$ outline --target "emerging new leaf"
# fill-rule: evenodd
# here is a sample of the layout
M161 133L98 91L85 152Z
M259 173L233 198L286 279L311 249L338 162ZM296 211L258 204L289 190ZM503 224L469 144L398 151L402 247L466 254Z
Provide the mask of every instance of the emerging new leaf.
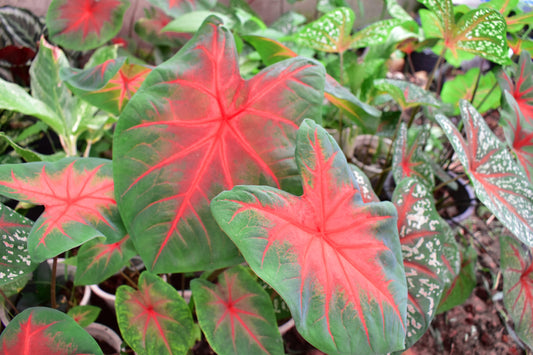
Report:
M518 105L525 119L529 124L533 124L533 64L530 55L527 51L523 51L519 59L518 66L514 66L512 71L509 76L506 72L502 72L500 85L501 84L502 88L510 92Z
M355 179L341 151L331 136L321 127L309 120L305 120L298 131L296 159L304 185L304 194L300 197L271 187L259 186L236 186L233 190L221 193L211 203L213 213L218 223L236 244L255 273L269 284L283 297L290 309L299 332L312 344L328 354L353 353L383 353L402 349L405 335L406 286L396 222L396 210L390 202L364 203Z
M201 279L192 280L191 286L195 302L199 323L208 341L217 354L284 354L283 342L277 327L275 315L269 296L265 291L250 274L248 270L240 265L226 271L219 276L217 285Z

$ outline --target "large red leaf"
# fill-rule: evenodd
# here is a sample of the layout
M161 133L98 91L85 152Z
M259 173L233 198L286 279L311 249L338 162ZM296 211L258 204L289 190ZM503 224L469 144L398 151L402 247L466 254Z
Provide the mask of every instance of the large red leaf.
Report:
M294 139L299 123L306 117L319 119L321 102L323 97L324 73L322 68L305 59L291 59L269 67L247 82L240 77L234 41L229 31L213 17L205 22L192 40L170 60L152 71L120 116L114 138L114 174L119 208L136 247L148 268L156 272L192 271L231 265L242 260L235 247L219 228L212 217L208 206L210 199L223 190L238 184L267 184L288 189L301 189L294 161Z
M64 0L53 0L48 8L46 22L49 34L56 43L71 49L84 50L95 48L103 44L115 36L119 31L122 25L123 16L125 11L129 6L129 2L124 0L80 0L76 1Z
M437 115L436 119L448 137L460 161L473 184L475 193L482 203L519 239L529 245L533 245L533 188L529 183L526 177L516 163L504 144L500 142L484 121L483 117L467 101L462 101L460 105L462 117L466 133L466 140L453 124L445 116Z
M93 337L76 323L74 319L62 312L49 308L36 307L30 308L19 314L13 319L2 333L0 337L0 353L7 355L27 355L31 354L48 355L85 355L92 354L99 355L103 354Z
M283 342L277 327L274 311L269 295L265 291L250 274L248 270L241 266L237 266L219 275L217 286L205 280L198 279L192 280L191 287L193 292L199 323L211 346L217 354L284 354L283 347Z
M191 314L187 304L174 288L156 275L144 271L138 281L139 290L134 290L128 286L120 286L116 295L116 308L118 324L126 342L139 354L152 354L156 355L169 354L186 354L188 350L194 343L194 326Z
M501 250L501 266L503 271L504 281L504 304L514 322L516 332L524 342L533 348L533 248L528 247L512 238L503 236L500 240Z
M45 210L36 222L29 236L28 247L34 262L40 262L57 255L96 237L103 236L108 237L110 242L117 241L124 236L124 232L113 194L113 185L111 167L111 161L93 158L66 158L53 163L42 162L23 164L8 164L0 166L0 193L11 198L44 206Z
M533 124L533 66L530 55L527 51L523 51L520 56L518 66L512 68L510 75L502 71L501 79L502 91L505 90L509 91L518 105L527 123Z
M213 213L219 224L235 243L252 269L281 295L289 307L299 332L311 343L328 354L347 353L384 353L403 349L406 324L406 284L396 222L396 210L390 202L364 203L354 176L337 144L325 130L309 120L305 120L298 133L296 159L304 184L304 194L300 197L274 188L263 186L238 186L217 196L211 204Z

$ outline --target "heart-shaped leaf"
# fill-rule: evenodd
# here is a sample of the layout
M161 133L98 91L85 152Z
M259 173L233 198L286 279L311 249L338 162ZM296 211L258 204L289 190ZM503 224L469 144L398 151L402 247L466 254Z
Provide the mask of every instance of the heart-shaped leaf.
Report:
M413 178L405 178L397 185L392 198L398 212L398 226L408 289L407 324L406 347L410 347L425 333L434 317L447 280L450 276L443 259L445 245L452 245L456 243L450 227L439 215L436 209L431 190Z
M500 123L503 127L504 132L507 142L516 156L521 167L531 183L533 183L533 124L528 122L527 121L521 111L519 106L510 93L506 91L505 94L506 100L508 104L508 108L501 113Z
M77 255L77 269L75 277L75 285L84 285L97 284L117 273L123 267L128 264L129 260L137 254L130 237L127 235L117 242L107 242L102 238L97 238L84 243L80 248Z
M191 283L199 323L210 345L217 354L284 354L283 342L277 327L275 315L269 296L244 267L237 266L226 271L219 276L217 285L201 279L195 279Z
M529 245L533 245L533 188L514 160L504 144L500 142L487 125L481 115L467 101L461 101L461 107L462 120L466 131L466 139L462 136L454 125L444 115L437 115L436 120L440 124L452 145L460 161L473 184L475 193L481 202L520 240Z
M132 348L137 353L158 355L163 354L186 354L188 350L194 343L193 320L187 304L174 288L156 275L144 271L139 278L138 286L139 290L135 290L128 286L120 286L117 291L116 298L116 308L118 324L125 340Z
M8 164L0 166L0 193L14 199L35 204L44 205L45 209L43 213L36 222L28 238L28 247L34 262L40 262L57 255L96 237L105 236L111 241L119 241L124 235L123 227L115 205L111 165L111 161L94 158L66 158L53 163L41 162L22 164Z
M103 354L97 343L92 336L88 333L69 316L57 310L49 308L36 307L30 308L19 314L12 320L0 336L1 354L88 354L101 355Z
M189 12L197 10L208 10L214 7L216 3L216 0L147 0L152 4L163 10L168 14L173 17L177 17Z
M531 63L531 56L527 51L523 51L519 59L518 66L512 66L510 70L511 73L502 72L500 83L503 89L509 91L518 105L525 119L529 124L533 124L533 63Z
M359 188L342 152L333 139L325 130L309 120L304 120L298 133L296 159L304 184L304 194L300 197L271 187L259 186L236 186L233 190L221 193L211 203L213 213L218 223L236 244L255 273L269 284L283 297L290 309L299 332L312 344L328 354L349 353L384 353L402 349L405 335L406 286L396 222L396 211L391 202L363 203Z
M240 78L234 41L229 31L215 18L209 18L191 41L170 60L152 71L120 117L114 137L114 158L115 186L120 210L136 247L148 268L158 272L192 271L225 266L237 263L242 260L235 247L215 223L208 206L210 199L223 190L237 184L268 184L286 189L302 191L294 160L294 141L299 123L306 117L319 119L323 95L324 69L307 59L295 58L270 66L248 81Z
M86 327L97 319L102 309L93 305L83 305L81 306L76 306L70 309L67 314L71 317L82 327Z
M95 48L100 46L115 36L121 28L124 14L130 3L124 0L80 0L75 2L67 0L53 0L48 8L46 22L49 34L53 41L58 44L70 49L81 50L86 50Z
M507 31L512 33L520 31L523 27L527 25L529 26L533 25L533 12L529 12L525 13L517 6L520 0L492 0L485 3L480 4L479 7L485 8L490 8L494 9L498 11L504 16L507 26Z
M374 81L374 86L377 91L377 94L387 94L391 96L393 100L397 102L403 110L421 105L437 107L441 106L441 102L434 97L434 94L414 84L404 80L388 79L378 79Z
M0 237L2 244L0 251L0 288L7 297L17 293L31 277L31 273L37 265L32 263L27 246L27 240L33 224L33 222L0 203Z
M510 237L503 237L500 239L501 251L501 267L503 272L504 284L504 303L506 308L514 322L516 332L520 337L528 346L533 348L533 248L529 247Z

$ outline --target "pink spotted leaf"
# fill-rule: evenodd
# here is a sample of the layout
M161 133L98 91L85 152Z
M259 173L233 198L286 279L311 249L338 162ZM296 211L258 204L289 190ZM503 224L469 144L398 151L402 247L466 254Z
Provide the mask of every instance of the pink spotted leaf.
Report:
M197 312L199 323L210 345L217 354L284 354L283 342L276 323L276 319L270 298L266 292L243 266L237 266L231 269L227 270L218 277L218 284L213 284L205 280L195 279L191 284Z
M68 354L77 355L102 355L103 353L94 338L75 322L76 321L66 314L55 309L39 307L34 307L24 311L11 320L9 324L0 336L0 353L5 354L33 354L64 355Z
M114 200L111 161L94 158L66 158L53 163L41 162L22 164L6 164L0 166L0 194L21 201L44 206L44 212L35 223L28 237L28 248L34 262L40 262L80 245L93 238L104 236L111 242L120 240L125 234Z
M172 58L153 70L121 114L114 136L114 163L115 185L120 210L135 246L148 268L155 272L172 272L201 270L232 265L242 260L236 248L215 223L209 209L210 199L220 192L237 184L265 184L301 192L301 184L294 161L294 142L298 126L304 117L319 119L323 94L324 70L313 61L300 58L290 59L268 67L249 80L243 80L239 73L236 50L232 34L212 16L202 26L193 39Z
M166 354L186 354L189 348L193 345L195 340L192 316L187 304L174 288L156 275L144 271L139 278L138 291L124 285L119 287L116 296L116 310L118 323L124 339L136 353L159 355Z
M440 124L451 143L458 157L473 185L476 196L518 239L529 245L533 245L533 188L522 171L505 146L494 134L487 125L481 115L467 101L462 101L460 105L462 118L466 133L465 139L449 119L442 115L437 115L436 120Z
M93 305L82 305L80 306L76 306L68 310L67 314L71 317L82 327L86 327L95 321L98 317L102 309Z
M86 50L95 48L102 45L111 39L118 33L121 28L124 14L129 5L129 1L121 0L80 0L76 1L64 0L53 0L48 8L46 19L46 23L50 37L56 43L69 49L80 50Z
M298 131L296 159L304 184L304 193L300 197L268 186L238 186L217 196L210 205L216 220L237 246L254 272L277 291L289 306L298 331L312 344L328 354L353 353L386 353L404 348L407 291L396 222L396 210L390 202L364 203L354 176L334 139L322 128L310 120L305 120Z

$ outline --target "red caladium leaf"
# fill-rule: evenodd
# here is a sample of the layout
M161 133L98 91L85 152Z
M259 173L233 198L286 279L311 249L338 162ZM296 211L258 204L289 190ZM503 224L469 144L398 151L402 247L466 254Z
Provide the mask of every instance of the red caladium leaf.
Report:
M103 354L93 337L80 326L69 316L57 310L49 308L36 307L30 308L19 314L12 320L0 336L1 354L32 354L65 355L69 354L76 355L86 355L90 354L101 355Z
M275 314L269 296L244 267L238 266L223 272L218 278L217 286L205 280L197 279L193 280L191 284L197 312L199 323L209 343L217 354L284 354L283 343L281 336L277 327Z
M116 298L116 310L118 323L125 340L135 352L145 354L185 354L195 341L193 320L187 304L174 288L156 275L144 271L139 278L137 291L128 286L120 286L117 291Z
M475 194L484 205L519 239L529 245L533 245L533 188L529 183L526 177L516 163L504 144L500 142L487 125L481 115L466 101L462 101L460 105L462 118L466 132L466 140L460 133L454 125L444 115L437 115L436 120L440 124L451 143L460 161L473 184Z
M69 49L82 50L92 49L100 46L115 36L119 31L122 25L123 17L125 11L129 6L129 2L124 0L81 0L77 1L61 0L53 0L49 6L46 18L46 23L49 34L54 42Z
M509 91L518 105L527 123L533 124L533 66L530 55L527 51L523 51L519 59L518 66L513 68L515 69L509 74L502 72L500 83L502 87L502 91L505 90Z
M80 70L69 68L68 72L62 71L62 78L76 95L97 107L112 113L118 115L133 95L139 88L146 77L150 73L151 68L136 64L129 64L127 58L118 58L120 59L109 60L93 68Z
M168 31L163 32L162 29L166 27L173 19L173 18L164 13L161 9L155 8L146 11L146 17L142 18L135 23L135 32L145 41L154 45L165 45L173 47L180 47L188 40L192 37L191 34L185 33L170 32Z
M0 253L0 288L7 297L17 293L31 277L31 273L38 264L32 264L27 245L27 238L32 228L33 222L0 203L0 238L1 242Z
M67 314L71 317L82 327L86 327L97 319L101 311L101 308L91 305L83 305L81 306L76 306L68 310Z
M192 40L170 60L153 70L121 115L114 136L114 160L115 185L120 210L136 247L148 268L156 272L171 272L201 270L235 264L242 260L235 247L215 223L208 208L209 200L223 190L238 184L268 184L286 189L301 190L294 160L294 140L299 123L306 117L319 119L323 94L324 76L323 68L308 60L297 58L288 60L269 67L247 82L240 78L234 41L229 31L213 16L205 22Z
M105 241L104 238L97 238L84 243L80 248L77 255L77 266L75 280L75 285L86 285L97 284L117 273L123 267L128 264L129 260L137 254L130 237L127 235L118 241L109 243Z
M514 322L516 332L520 337L528 346L533 348L533 248L529 247L510 237L503 237L500 239L501 251L501 267L503 271L504 285L504 304Z
M41 162L22 164L8 164L0 166L0 193L11 198L30 203L44 205L45 209L43 213L36 222L29 236L28 247L34 262L40 262L57 255L96 237L105 236L109 238L109 242L117 241L123 237L125 233L116 206L113 194L113 184L111 166L111 161L93 158L66 158L53 163Z
M384 353L403 349L405 336L406 286L396 222L396 210L390 202L364 203L354 177L339 147L325 130L309 120L304 120L298 133L296 159L304 184L304 194L300 197L274 188L263 186L237 186L232 190L221 193L211 202L211 208L218 223L235 243L255 273L274 288L287 303L299 332L312 344L328 354L347 353Z
M436 313L438 305L447 281L451 276L443 260L445 245L452 245L456 243L449 225L439 215L436 209L431 190L414 178L405 178L397 185L392 198L398 212L398 226L408 289L407 326L406 347L410 347L425 333Z
M214 7L216 3L216 0L147 0L152 4L162 9L168 14L174 17L177 17L189 12L199 10L208 10Z
M533 183L533 124L527 122L518 105L512 96L506 90L505 95L509 108L503 111L502 110L500 122L503 127L504 132L507 142L515 154L520 165L531 183Z

